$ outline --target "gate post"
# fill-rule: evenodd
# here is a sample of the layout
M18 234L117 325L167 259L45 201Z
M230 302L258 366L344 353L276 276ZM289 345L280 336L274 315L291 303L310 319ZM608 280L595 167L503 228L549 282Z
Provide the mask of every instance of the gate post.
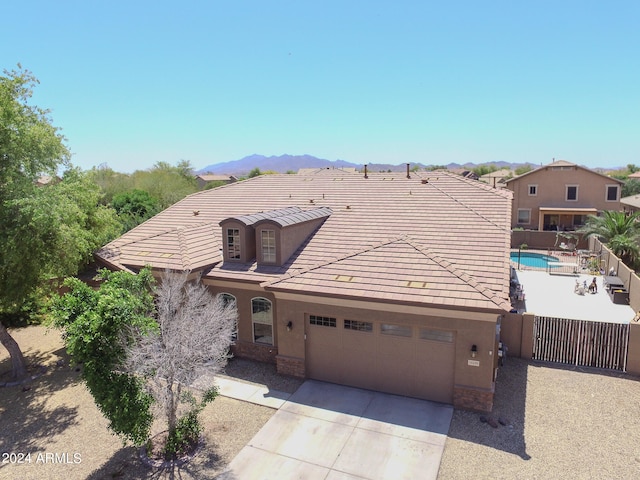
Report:
M633 321L629 325L629 334L628 353L626 371L631 374L640 375L640 323Z

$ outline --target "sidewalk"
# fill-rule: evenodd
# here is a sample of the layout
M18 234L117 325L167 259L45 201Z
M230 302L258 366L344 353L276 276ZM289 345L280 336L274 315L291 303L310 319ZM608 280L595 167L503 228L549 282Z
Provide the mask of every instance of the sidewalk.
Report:
M215 376L214 383L218 388L219 395L256 404L276 409L280 409L285 402L290 398L292 394L269 389L264 386L241 382L227 377Z

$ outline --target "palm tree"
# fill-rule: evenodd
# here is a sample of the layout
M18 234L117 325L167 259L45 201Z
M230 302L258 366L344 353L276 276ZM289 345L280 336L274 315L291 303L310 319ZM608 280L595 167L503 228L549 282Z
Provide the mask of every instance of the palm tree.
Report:
M590 215L587 220L586 224L578 231L586 234L587 237L595 236L607 244L611 251L627 265L633 269L640 259L640 248L637 241L640 237L640 223L638 219L640 216L640 212L636 212L629 216L625 212L613 211L604 211L601 216Z

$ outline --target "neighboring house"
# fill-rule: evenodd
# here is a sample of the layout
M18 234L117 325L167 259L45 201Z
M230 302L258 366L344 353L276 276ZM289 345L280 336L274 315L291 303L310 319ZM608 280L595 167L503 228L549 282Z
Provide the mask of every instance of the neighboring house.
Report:
M595 214L605 210L621 211L620 195L623 182L586 168L563 160L559 160L506 181L507 188L513 191L513 202L511 226L537 230L575 230L584 224L588 215Z
M157 276L167 269L194 272L215 293L236 301L239 315L234 355L274 363L280 373L438 401L461 407L487 411L492 409L495 376L498 363L498 337L502 315L509 311L509 262L511 193L444 172L363 174L323 168L314 175L266 175L190 195L102 248L95 257L109 268L135 272L150 264Z
M471 170L462 168L458 168L456 169L449 169L448 171L455 174L459 175L465 178L473 179L478 181L479 177L476 173Z
M479 177L478 181L479 180L490 185L494 188L505 188L507 179L513 176L512 170L508 169L502 169L492 172L488 173Z
M235 176L226 175L206 174L201 174L196 176L196 179L199 189L203 189L209 184L213 182L222 182L226 184L232 183L238 180Z
M626 178L631 179L637 180L640 179L640 171L630 174L630 175Z
M640 195L636 194L637 195L633 195L621 198L620 201L624 212L633 213L640 211Z

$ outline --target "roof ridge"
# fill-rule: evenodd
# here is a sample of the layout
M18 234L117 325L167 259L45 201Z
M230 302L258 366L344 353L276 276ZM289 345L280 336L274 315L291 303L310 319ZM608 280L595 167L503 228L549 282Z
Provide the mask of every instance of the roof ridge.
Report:
M490 219L456 197L450 194L445 190L437 186L432 182L428 182L427 185L430 185L444 195L448 197L454 202L459 204L487 222L501 230L510 232L510 228L506 228ZM507 198L511 197L511 192L498 193L498 189L494 189L487 185L486 187L480 182L468 179L458 176L455 177L459 177L459 181L465 182L487 191L488 192L494 192L498 195ZM450 175L455 176L455 173Z
M506 300L501 298L496 292L480 284L474 277L457 267L452 263L444 259L421 244L416 240L407 235L403 239L405 242L455 276L473 288L486 298L501 308L505 304Z
M177 235L178 239L181 258L183 267L184 267L190 270L191 268L191 260L189 256L188 248L187 243L185 236L185 232L186 228L183 226L177 228Z
M511 197L511 191L503 188L500 189L492 187L492 186L484 182L452 173L453 172L442 172L455 179L463 182L467 184L502 197L507 198Z

